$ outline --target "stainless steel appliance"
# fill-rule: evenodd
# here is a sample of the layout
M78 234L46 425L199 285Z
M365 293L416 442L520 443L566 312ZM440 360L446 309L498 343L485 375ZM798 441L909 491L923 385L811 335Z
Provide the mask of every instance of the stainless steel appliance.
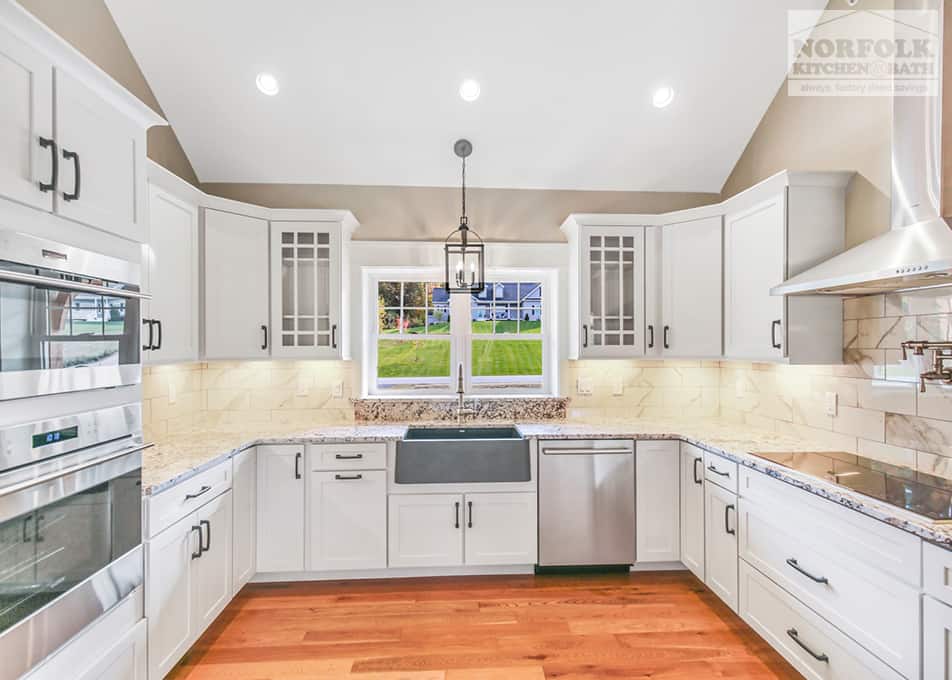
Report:
M0 400L138 383L141 379L140 301L148 296L139 291L139 264L10 231L0 231ZM152 323L149 328L152 343L161 330Z
M0 431L0 659L0 680L20 677L139 587L143 580L143 556L141 540L141 465L142 458L141 405L132 404L11 427Z
M605 566L632 565L635 560L635 486L634 443L629 440L608 440L574 441L539 441L539 567L572 566Z

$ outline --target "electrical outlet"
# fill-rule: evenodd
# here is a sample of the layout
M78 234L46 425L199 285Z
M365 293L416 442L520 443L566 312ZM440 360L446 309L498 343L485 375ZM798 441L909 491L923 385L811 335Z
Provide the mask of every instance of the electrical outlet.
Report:
M624 396L624 383L622 377L617 377L613 380L612 387L612 392L613 396Z
M593 385L590 378L579 377L577 378L576 391L577 395L584 396L591 396L593 393Z
M838 394L835 392L825 392L825 411L827 415L837 417L838 407Z
M336 381L333 386L332 391L332 398L339 399L343 398L343 381Z

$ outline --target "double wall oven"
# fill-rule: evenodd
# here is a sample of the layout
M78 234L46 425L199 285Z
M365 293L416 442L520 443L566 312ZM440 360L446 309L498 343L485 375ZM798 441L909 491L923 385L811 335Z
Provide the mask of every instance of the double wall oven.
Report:
M136 403L0 429L0 659L0 680L19 678L133 592L143 581L143 554L141 536L141 475L143 443L140 404Z
M140 292L140 263L115 258L11 231L0 231L0 400L4 400L139 383L141 379L141 301L148 296Z

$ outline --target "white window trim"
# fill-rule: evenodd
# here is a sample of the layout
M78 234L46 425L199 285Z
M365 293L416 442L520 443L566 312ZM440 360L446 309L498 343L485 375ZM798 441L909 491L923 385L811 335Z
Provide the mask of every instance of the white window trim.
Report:
M488 285L494 282L540 282L542 289L542 324L539 335L543 350L543 382L541 388L512 391L485 389L474 386L471 374L471 351L473 336L469 322L471 312L469 295L452 295L450 299L450 319L466 319L461 331L459 322L452 324L450 336L437 336L450 342L451 375L447 389L422 390L378 389L376 371L379 330L376 320L377 308L377 286L380 281L442 281L443 270L430 267L364 267L362 276L363 306L362 396L371 398L418 399L444 399L455 394L458 367L462 364L464 371L464 391L470 396L493 398L512 398L556 396L558 391L558 269L488 268L486 272ZM475 338L527 339L517 334L479 335ZM402 335L387 335L388 339L422 339L435 336ZM420 384L420 379L408 378L404 379L392 379L394 385L404 380L409 384ZM478 382L491 382L492 378L479 378Z

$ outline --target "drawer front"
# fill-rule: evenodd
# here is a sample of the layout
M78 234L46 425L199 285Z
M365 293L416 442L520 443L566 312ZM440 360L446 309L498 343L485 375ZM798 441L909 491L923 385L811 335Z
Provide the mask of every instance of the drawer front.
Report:
M923 561L924 587L927 594L947 604L952 606L952 551L929 543L923 542Z
M863 679L902 680L900 675L862 648L741 559L740 572L739 614L752 628L809 680L854 680Z
M387 447L386 443L345 443L343 444L317 444L308 446L309 459L312 470L337 470L386 469L386 459Z
M922 542L918 537L833 502L751 469L742 467L740 471L740 497L753 501L779 515L786 515L792 520L788 530L800 527L803 537L812 543L824 543L850 555L859 562L887 573L918 589L922 578Z
M704 456L705 479L706 479L736 494L738 490L738 465L734 462L705 450Z
M779 513L744 499L740 503L739 551L742 558L883 661L910 678L919 677L919 595L916 590L891 576L864 564L848 553L811 540L806 527L798 526L788 513Z
M214 498L231 488L232 476L232 464L230 458L174 486L148 498L147 511L147 537L154 536Z

